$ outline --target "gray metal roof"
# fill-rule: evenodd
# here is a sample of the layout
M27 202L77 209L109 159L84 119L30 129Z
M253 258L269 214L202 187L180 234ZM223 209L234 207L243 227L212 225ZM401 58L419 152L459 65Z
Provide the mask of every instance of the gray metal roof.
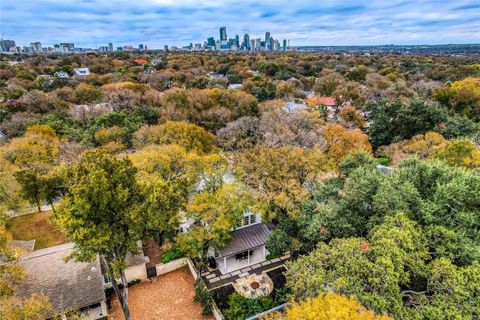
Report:
M268 237L271 232L267 225L262 223L263 224L257 224L247 227L241 228L236 230L231 233L232 239L227 245L222 248L218 250L220 257L230 256L231 255L246 251L250 249L264 245Z
M40 293L48 296L50 302L55 312L59 312L68 308L81 308L96 304L105 300L104 288L99 259L98 256L94 262L82 263L70 261L65 263L64 259L71 254L73 247L73 243L68 243L35 251L22 257L20 262L25 270L26 276L21 286L16 290L18 295L23 298L27 298L34 293Z
M27 241L19 240L12 240L11 247L17 249L17 248L21 250L23 254L24 253L27 254L27 253L31 253L34 249L35 244L35 240L25 240Z
M393 168L386 166L382 165L378 164L380 165L377 165L377 169L381 172L385 174L389 174L393 172Z

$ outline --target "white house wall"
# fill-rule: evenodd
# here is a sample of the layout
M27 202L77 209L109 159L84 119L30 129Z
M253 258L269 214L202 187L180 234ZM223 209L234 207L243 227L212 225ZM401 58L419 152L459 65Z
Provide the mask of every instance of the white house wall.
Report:
M225 262L224 258L217 258L216 260L218 268L222 274L229 273L249 266L255 264L266 261L266 255L268 255L268 251L263 246L251 250L252 252L250 256L250 263L248 263L248 259L237 261L234 255L226 258L226 263L227 267L225 270ZM264 249L265 251L265 257L264 254Z

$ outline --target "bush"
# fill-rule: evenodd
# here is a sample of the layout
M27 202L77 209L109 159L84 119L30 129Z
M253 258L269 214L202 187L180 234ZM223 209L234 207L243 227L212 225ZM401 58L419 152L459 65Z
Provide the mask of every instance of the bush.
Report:
M200 279L196 281L195 288L195 292L194 301L202 304L203 310L202 314L205 316L208 316L212 314L213 302L212 295L207 289L203 281L203 280Z
M233 293L229 298L229 302L230 308L225 311L225 316L227 320L242 320L272 308L276 305L273 300L270 296L265 296L254 299L248 299L244 297L237 293Z
M165 252L162 258L162 263L167 263L173 260L180 258L184 256L184 253L177 248L174 247Z

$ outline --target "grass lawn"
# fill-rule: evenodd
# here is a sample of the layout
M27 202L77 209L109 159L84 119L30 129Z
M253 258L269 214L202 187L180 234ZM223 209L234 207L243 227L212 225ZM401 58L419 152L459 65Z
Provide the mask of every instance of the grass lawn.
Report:
M66 242L66 238L63 232L62 232L54 225L49 220L52 215L52 211L47 211L45 212L28 214L16 217L11 220L9 229L12 233L13 239L18 240L31 240L35 239L35 250L36 250L64 243Z

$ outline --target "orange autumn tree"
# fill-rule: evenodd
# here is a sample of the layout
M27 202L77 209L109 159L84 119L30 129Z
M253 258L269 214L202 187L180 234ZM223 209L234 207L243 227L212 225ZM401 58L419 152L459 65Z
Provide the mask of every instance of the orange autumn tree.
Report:
M342 161L344 157L351 153L362 150L370 154L372 153L372 147L368 140L368 136L359 129L349 130L340 125L329 123L324 127L323 134L326 144L326 149L325 151L328 159L335 167Z
M353 298L343 296L333 293L328 293L325 295L321 295L313 299L309 299L300 303L295 303L287 309L286 316L283 317L283 320L394 320L390 317L385 315L376 315L371 311L367 309Z

